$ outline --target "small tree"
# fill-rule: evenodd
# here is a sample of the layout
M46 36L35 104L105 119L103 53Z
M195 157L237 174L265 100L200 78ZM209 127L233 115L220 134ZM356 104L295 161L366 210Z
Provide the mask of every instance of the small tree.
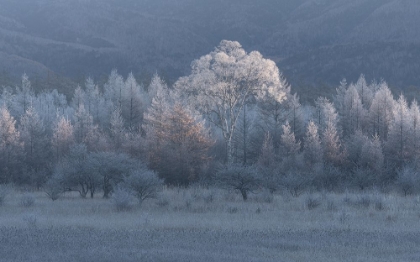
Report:
M410 194L414 193L418 191L420 187L420 178L419 174L414 168L407 166L406 166L397 172L397 185L400 187L404 194L406 196Z
M271 193L275 192L278 188L279 184L278 170L278 164L276 160L276 156L274 148L272 139L269 133L267 133L264 140L263 144L257 164L258 168L258 172L261 174L262 182L263 186L267 188Z
M252 193L258 188L261 180L257 177L257 173L255 168L250 166L244 166L233 164L223 169L218 172L216 176L216 180L220 186L228 189L232 189L240 192L244 201L248 200L248 193Z
M152 171L145 168L143 168L131 172L124 180L125 186L133 191L135 195L141 204L145 200L151 198L155 198L158 192L162 187L164 181L160 180L156 173Z

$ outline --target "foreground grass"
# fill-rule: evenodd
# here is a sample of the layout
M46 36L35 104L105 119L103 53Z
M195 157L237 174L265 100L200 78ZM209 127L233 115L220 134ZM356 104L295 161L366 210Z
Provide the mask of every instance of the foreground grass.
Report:
M186 190L165 190L158 200L148 201L126 212L117 212L111 201L100 199L81 199L75 195L68 194L58 201L52 202L42 193L35 193L36 201L32 207L24 207L21 203L22 194L17 192L11 194L0 208L0 261L420 261L420 199L416 197L402 197L394 195L368 194L312 194L293 198L285 194L270 198L265 195L254 196L245 204L234 194L202 189Z

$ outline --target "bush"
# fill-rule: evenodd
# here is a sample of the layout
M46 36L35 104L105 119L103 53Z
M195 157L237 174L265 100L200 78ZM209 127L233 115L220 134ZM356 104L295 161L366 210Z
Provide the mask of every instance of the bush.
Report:
M117 187L114 191L112 195L112 200L115 206L117 211L126 211L131 210L133 201L133 192L123 187Z
M418 192L418 191L420 187L420 181L419 174L414 168L410 167L404 167L404 168L398 171L397 174L397 184L403 192L405 196Z
M321 205L321 201L320 200L315 198L311 196L307 197L305 201L305 205L308 210L312 210L320 206Z
M44 187L44 191L51 200L54 201L58 199L63 192L64 191L63 188L61 181L59 177L55 175L56 176L54 176L48 180Z
M162 189L163 181L159 179L156 173L152 171L145 169L140 170L132 171L129 176L125 178L124 183L125 187L131 190L139 201L141 204L145 200L149 198L156 198L158 191Z
M297 173L289 173L285 175L281 178L281 183L290 193L293 197L298 197L310 183L310 178L309 180L308 175L303 174L299 172L295 172Z
M222 187L235 190L240 192L244 201L248 200L248 195L251 191L252 194L258 188L260 184L260 180L257 175L256 169L252 167L248 166L243 166L234 164L227 167L218 172L216 176L216 180L218 184Z
M35 203L35 196L34 198L33 194L29 193L24 193L26 194L23 194L20 200L21 205L24 207L30 207L34 205Z

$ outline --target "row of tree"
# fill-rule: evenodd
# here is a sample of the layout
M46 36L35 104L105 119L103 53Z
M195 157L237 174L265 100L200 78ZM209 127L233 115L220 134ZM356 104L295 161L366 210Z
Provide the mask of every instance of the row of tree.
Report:
M191 74L178 80L173 86L169 87L156 74L148 86L140 85L131 74L125 79L114 70L105 85L100 87L89 77L84 86L75 88L73 97L69 99L56 91L34 93L27 75L23 75L21 87L3 87L0 102L0 183L27 184L38 187L59 183L61 188L79 191L83 197L90 192L92 196L99 188L107 197L114 187L129 177L137 170L152 170L168 184L186 186L196 181L207 182L216 181L242 191L240 187L248 180L247 191L265 186L273 191L284 185L296 193L306 186L331 189L341 185L360 187L381 186L395 182L409 166L412 177L417 175L417 161L420 155L420 110L416 100L408 103L402 94L396 101L385 82L368 84L363 76L355 83L348 84L343 80L332 98L318 97L313 104L301 105L297 95L293 94L273 61L263 58L259 52L246 53L238 42L222 41L214 51L193 62Z

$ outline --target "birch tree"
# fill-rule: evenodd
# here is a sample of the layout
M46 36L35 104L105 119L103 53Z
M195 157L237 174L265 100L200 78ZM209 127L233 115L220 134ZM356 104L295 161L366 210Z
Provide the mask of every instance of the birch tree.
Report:
M175 88L180 94L191 102L198 111L205 115L207 119L222 131L223 136L227 149L227 162L232 164L232 139L237 127L238 119L245 105L269 97L274 97L279 103L285 99L285 87L282 83L279 71L275 63L268 59L264 59L260 53L255 51L248 54L241 46L238 42L223 40L217 48L211 53L200 58L192 62L192 72L189 76L180 78L175 84Z

